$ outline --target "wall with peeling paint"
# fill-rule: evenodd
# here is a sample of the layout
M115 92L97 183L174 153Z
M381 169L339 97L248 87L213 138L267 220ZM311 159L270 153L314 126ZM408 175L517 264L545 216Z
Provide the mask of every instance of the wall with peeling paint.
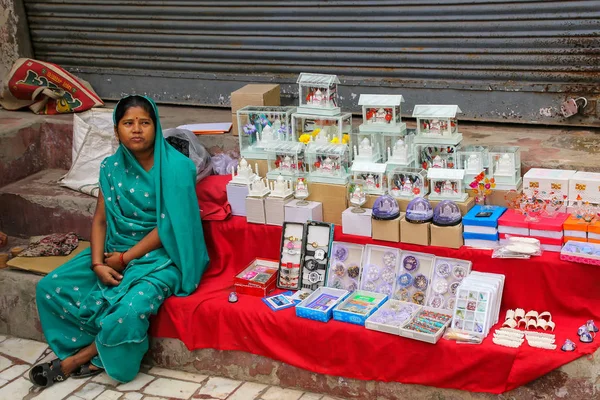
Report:
M15 61L21 57L31 57L33 56L26 16L23 5L22 0L0 0L0 88L4 87L6 77Z

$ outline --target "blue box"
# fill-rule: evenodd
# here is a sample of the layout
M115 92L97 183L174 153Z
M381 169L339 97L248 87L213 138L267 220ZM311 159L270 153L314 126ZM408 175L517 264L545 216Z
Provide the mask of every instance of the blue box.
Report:
M376 311L381 305L387 301L388 296L383 294L359 290L354 292L347 296L345 300L338 304L333 311L333 317L335 320L364 326L366 319ZM347 309L343 310L343 308L347 308L352 306L349 302L356 301L356 313ZM366 312L362 313L358 310L364 308Z
M463 218L462 223L466 226L473 226L494 227L498 227L498 220L500 217L507 209L506 207L496 206L489 206L492 213L489 217L476 217L477 213L488 211L486 210L482 210L482 206L476 204Z
M324 287L320 287L296 306L296 316L322 322L327 322L332 318L334 307L341 302L348 296L349 292L345 290Z
M499 233L493 234L474 233L470 232L464 232L463 234L463 238L466 239L486 240L489 241L498 241L499 239Z

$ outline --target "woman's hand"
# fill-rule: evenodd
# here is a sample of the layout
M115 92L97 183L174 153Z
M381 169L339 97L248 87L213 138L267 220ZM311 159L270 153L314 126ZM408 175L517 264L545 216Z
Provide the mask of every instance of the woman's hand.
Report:
M104 285L109 286L117 286L121 281L123 277L121 274L111 267L106 265L96 265L92 270L97 274L98 278Z
M111 252L109 253L105 253L104 256L105 256L104 263L116 271L119 272L123 271L126 266L127 265L124 266L121 262L121 252ZM124 258L122 259L126 262Z

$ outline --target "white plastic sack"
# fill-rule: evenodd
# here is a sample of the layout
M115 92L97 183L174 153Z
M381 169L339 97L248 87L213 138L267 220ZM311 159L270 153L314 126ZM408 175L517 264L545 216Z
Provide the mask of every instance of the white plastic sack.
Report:
M173 147L193 161L196 167L196 182L198 182L207 176L212 174L212 170L213 168L210 154L200 142L194 133L190 130L177 128L170 128L163 131L163 135L166 139Z
M99 192L99 174L101 161L114 153L119 146L114 133L114 126L112 118L113 110L94 108L88 111L74 115L73 132L72 165L68 173L59 181L61 185L83 193L97 197Z

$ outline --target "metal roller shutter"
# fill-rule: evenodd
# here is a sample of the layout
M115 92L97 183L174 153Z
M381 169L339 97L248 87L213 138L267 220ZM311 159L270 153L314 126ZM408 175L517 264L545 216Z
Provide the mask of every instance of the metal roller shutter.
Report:
M35 57L56 63L88 80L104 99L116 99L128 92L148 93L163 103L228 105L230 92L249 82L274 82L282 84L282 91L291 105L297 95L295 80L299 72L318 72L338 74L342 82L340 90L342 108L356 112L359 93L401 93L407 101L404 113L409 115L415 103L459 104L464 113L461 119L591 125L599 123L598 109L600 58L600 1L502 1L490 0L386 1L209 1L25 0ZM558 115L560 104L566 97L585 95L589 101L585 116L577 116L566 121Z

